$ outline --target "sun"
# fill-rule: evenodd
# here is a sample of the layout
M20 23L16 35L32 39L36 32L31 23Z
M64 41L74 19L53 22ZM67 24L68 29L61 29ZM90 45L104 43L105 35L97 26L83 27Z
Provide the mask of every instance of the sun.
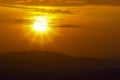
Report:
M33 43L37 43L37 46L39 43L42 47L43 44L48 44L49 43L53 45L54 44L53 40L54 40L56 36L59 36L59 30L54 27L55 26L54 22L55 24L54 20L57 18L54 16L48 15L50 16L46 15L44 16L36 16L31 18L32 22L31 24L25 27L24 26L24 30L25 34L24 37L29 39L31 41L31 45Z
M38 17L34 23L33 27L36 32L47 32L48 28L48 22L46 18L44 17L39 17L39 19Z

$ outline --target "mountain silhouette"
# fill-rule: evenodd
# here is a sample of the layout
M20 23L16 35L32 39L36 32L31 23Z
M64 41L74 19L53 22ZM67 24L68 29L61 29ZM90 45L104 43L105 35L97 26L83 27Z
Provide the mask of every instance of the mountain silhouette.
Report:
M85 70L85 71L90 69L95 69L95 67L97 67L101 65L101 60L95 58L79 57L74 57L59 53L53 52L42 52L33 51L29 52L12 52L1 54L0 55L0 61L1 67L6 68L4 67L23 69L27 70L27 69L40 71L47 72L45 71L59 72L59 73L63 71L65 72L77 70L77 71L80 70L80 71Z
M22 51L20 52L9 52L1 54L0 55L0 79L2 79L9 80L10 78L14 80L18 80L20 79L24 80L23 78L31 80L37 80L34 78L38 78L44 80L52 80L50 79L57 80L61 79L63 80L67 78L68 79L77 80L81 79L82 80L89 80L90 77L92 80L96 80L97 77L97 80L105 80L109 78L108 75L116 74L116 75L119 79L119 76L117 76L120 72L120 68L119 64L120 60L117 59L117 60L115 63L113 59L101 59L85 57L76 57L70 56L60 53L55 52L39 51ZM47 78L49 79L44 78L43 76L49 77ZM21 76L22 76L21 78L17 78ZM54 79L52 78L56 77L56 79ZM111 79L108 80L112 80L112 77ZM7 77L7 78L5 77L6 75ZM86 76L88 77L85 77ZM105 76L107 77L104 77ZM113 77L114 79L114 76Z

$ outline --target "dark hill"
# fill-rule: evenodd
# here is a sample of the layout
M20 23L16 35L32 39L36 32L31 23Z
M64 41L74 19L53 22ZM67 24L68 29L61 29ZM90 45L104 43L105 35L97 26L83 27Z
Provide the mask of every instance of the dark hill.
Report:
M87 71L95 69L97 69L98 66L102 65L102 60L97 59L95 58L79 57L74 57L59 53L53 52L42 52L32 51L30 52L12 52L1 54L0 55L0 64L2 69L2 67L5 68L11 68L22 69L29 70L47 72L45 71L50 72L56 72L60 73L60 72L77 71Z
M120 61L117 58L117 61L114 65L114 61L113 59L109 59L103 60L94 58L82 57L74 57L59 53L55 52L39 51L30 51L26 52L22 51L24 52L11 52L0 54L0 80L4 79L5 80L11 80L9 79L16 80L42 80L67 80L65 79L72 80L106 80L110 77L108 76L113 74L117 76L119 79L119 76L118 76L120 72L120 66L114 66L115 64L119 64ZM116 79L111 79L116 77L115 76L109 76L112 78L108 80L118 80Z

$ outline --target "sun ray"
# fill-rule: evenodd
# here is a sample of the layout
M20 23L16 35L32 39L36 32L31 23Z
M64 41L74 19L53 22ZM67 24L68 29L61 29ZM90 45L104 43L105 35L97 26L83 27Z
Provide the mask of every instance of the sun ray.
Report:
M36 16L38 17L33 17L33 23L30 25L28 25L26 30L24 31L26 31L25 36L27 38L29 38L31 43L30 44L31 47L32 45L36 44L40 46L40 49L43 49L45 45L49 43L51 46L55 46L54 41L53 40L55 36L60 36L59 29L55 28L53 23L55 23L53 21L55 20L52 20L51 16Z

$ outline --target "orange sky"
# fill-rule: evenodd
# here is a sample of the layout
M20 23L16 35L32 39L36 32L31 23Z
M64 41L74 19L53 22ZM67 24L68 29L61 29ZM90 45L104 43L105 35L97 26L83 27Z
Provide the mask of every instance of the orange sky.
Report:
M59 23L59 24L65 26L63 25L69 24L69 26L73 26L70 28L69 27L63 28L59 27L58 30L58 32L60 35L51 36L52 39L53 37L53 43L47 43L43 45L45 50L55 51L60 52L67 54L74 55L96 57L115 56L120 55L119 52L120 54L120 30L120 7L118 6L98 6L90 5L89 6L77 7L72 8L74 7L66 8L68 7L65 8L71 10L76 14L58 14L60 15L51 14L56 16L56 21L52 23L56 25ZM23 29L29 24L33 25L32 24L32 22L26 22L20 23L22 22L16 22L15 20L21 19L22 20L35 16L39 16L42 15L38 12L28 11L21 9L10 8L4 7L0 7L0 51L3 52L9 51L30 50L40 50L40 44L34 42L31 46L31 42L29 38L23 38L24 34ZM73 27L74 26L80 26L78 27ZM27 34L27 29L26 32ZM54 47L53 45L54 43Z

